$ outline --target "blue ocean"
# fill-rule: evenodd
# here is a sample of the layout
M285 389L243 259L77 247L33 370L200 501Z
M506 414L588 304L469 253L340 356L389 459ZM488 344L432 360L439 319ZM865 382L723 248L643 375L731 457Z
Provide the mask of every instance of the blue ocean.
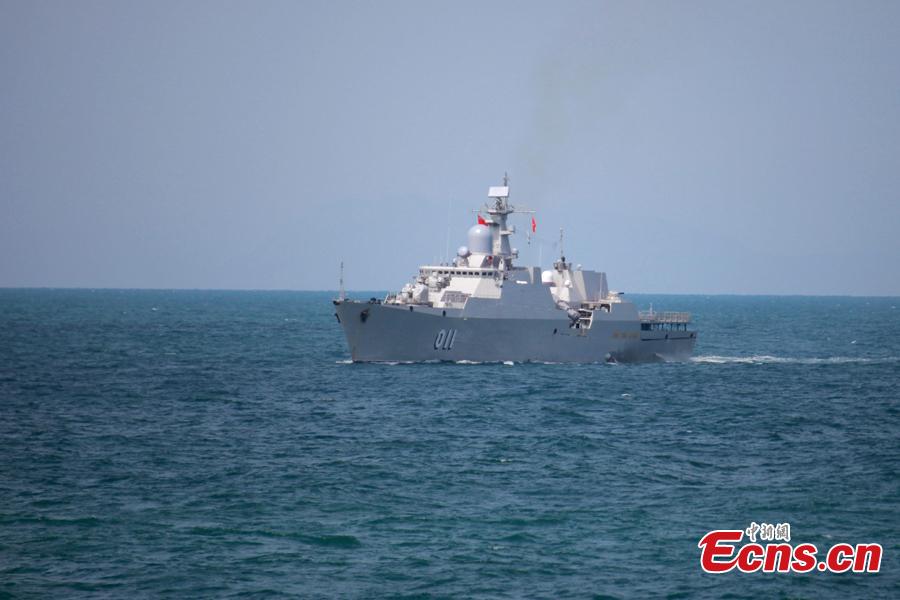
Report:
M564 365L530 364L352 364L328 293L272 292L0 289L0 597L363 598L900 597L900 298L635 295L639 307L691 311L700 334L694 360L688 363ZM792 544L881 543L881 573L707 574L700 567L699 539L713 529L745 529L752 523L789 523Z

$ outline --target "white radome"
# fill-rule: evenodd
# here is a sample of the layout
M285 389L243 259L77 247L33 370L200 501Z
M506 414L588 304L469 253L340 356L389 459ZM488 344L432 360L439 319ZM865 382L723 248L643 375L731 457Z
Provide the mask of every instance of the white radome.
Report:
M471 253L482 254L492 254L493 238L491 231L487 226L477 224L468 229L468 247Z

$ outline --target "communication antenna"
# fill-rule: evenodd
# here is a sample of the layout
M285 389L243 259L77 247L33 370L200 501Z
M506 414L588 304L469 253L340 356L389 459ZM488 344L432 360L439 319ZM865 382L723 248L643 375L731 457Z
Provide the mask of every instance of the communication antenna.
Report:
M559 245L561 258L564 258L565 254L564 253L563 245L564 233L564 229L560 227Z
M344 270L344 264L342 260L340 263L340 268L339 291L339 300L345 300L344 277L343 278Z
M449 264L450 232L450 224L452 209L452 196L448 202L447 225L446 234L445 253L444 258L446 263Z

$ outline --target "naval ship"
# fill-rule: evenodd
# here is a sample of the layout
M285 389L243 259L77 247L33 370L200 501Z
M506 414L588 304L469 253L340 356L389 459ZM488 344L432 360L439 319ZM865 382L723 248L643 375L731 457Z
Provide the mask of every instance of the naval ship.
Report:
M382 299L352 300L345 298L342 275L339 297L334 300L335 314L344 331L353 362L413 362L436 361L585 363L671 361L686 360L691 356L698 334L691 326L691 314L680 312L641 311L621 293L608 290L606 273L586 270L567 261L562 251L550 270L541 271L540 267L517 265L518 253L509 240L516 230L507 221L513 213L534 213L509 204L509 182L505 176L502 186L490 186L484 210L488 217L478 216L478 223L468 230L468 245L460 247L452 263L422 266L413 281ZM534 216L530 228L535 229Z

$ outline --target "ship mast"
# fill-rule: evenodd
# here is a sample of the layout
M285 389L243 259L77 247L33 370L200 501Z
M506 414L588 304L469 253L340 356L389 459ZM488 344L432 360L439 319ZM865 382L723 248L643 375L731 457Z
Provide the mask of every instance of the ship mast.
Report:
M514 256L510 245L509 236L515 232L515 227L508 227L507 222L508 215L515 213L535 213L530 210L518 210L508 202L509 194L509 179L508 174L504 173L503 186L490 186L488 195L494 202L485 206L486 210L491 217L488 223L492 231L493 246L492 251L495 256L503 260L511 260Z

